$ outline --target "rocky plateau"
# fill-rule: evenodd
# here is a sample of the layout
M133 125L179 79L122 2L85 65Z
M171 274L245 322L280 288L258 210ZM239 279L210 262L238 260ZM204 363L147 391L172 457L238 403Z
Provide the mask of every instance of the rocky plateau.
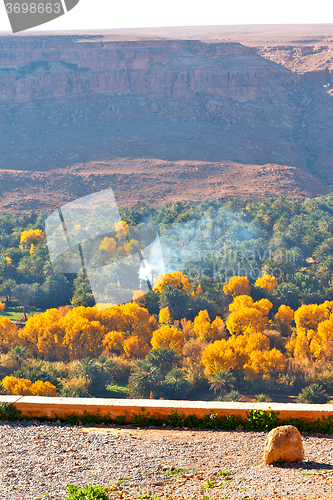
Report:
M141 201L155 206L171 201L198 202L206 198L280 196L300 199L330 193L333 189L333 25L316 26L226 27L166 28L159 30L119 30L103 32L0 35L0 209L13 212L56 208L65 202L101 189L112 188L120 206L135 205Z

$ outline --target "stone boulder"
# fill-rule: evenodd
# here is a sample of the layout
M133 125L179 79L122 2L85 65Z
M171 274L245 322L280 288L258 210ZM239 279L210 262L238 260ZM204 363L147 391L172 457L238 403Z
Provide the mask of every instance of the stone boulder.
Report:
M268 435L266 440L263 458L263 464L273 464L273 462L292 462L304 460L304 453L301 434L296 427L289 425L280 426L271 430Z

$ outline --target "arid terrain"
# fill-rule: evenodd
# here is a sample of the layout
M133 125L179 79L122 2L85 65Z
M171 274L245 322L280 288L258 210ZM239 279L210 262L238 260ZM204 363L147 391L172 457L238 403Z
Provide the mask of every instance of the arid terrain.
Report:
M103 31L99 32L0 35L0 209L15 212L32 209L54 209L65 202L101 189L113 188L119 206L134 205L142 201L154 206L173 201L198 202L207 198L224 198L231 195L251 198L283 195L290 199L327 194L333 190L333 120L333 25L285 26L269 26L197 27Z
M187 429L152 429L105 427L88 428L53 424L42 424L33 420L30 422L0 423L0 453L2 466L0 472L0 491L2 500L33 500L44 497L59 500L65 497L65 487L69 484L83 485L87 484L108 485L109 499L165 498L198 500L213 499L232 499L259 498L263 500L287 498L291 500L301 500L306 498L327 499L332 496L332 439L330 435L303 435L305 461L291 464L272 466L262 465L262 456L267 433L263 432L221 431L207 431Z

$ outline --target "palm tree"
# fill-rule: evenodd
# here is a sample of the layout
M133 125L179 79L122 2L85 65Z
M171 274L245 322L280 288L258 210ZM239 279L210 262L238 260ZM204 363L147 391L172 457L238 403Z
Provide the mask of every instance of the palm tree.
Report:
M218 391L221 397L225 391L230 389L234 389L233 383L236 381L229 369L222 369L217 371L213 374L209 376L209 383L211 384L210 389L214 391L214 395Z
M97 374L98 370L97 364L95 359L92 359L88 357L86 357L79 362L77 370L76 370L78 375L81 375L89 379L91 379Z
M179 363L180 359L181 358L177 355L177 351L173 349L169 349L165 347L158 347L160 348L155 348L150 351L146 357L147 362L148 361L160 371L162 378L175 366Z
M100 357L96 359L96 364L100 372L105 376L109 378L109 383L113 384L115 375L116 375L119 370L119 367L117 363L111 358L101 355Z
M151 393L155 389L157 385L160 380L160 373L156 366L153 366L149 361L145 360L137 360L135 364L134 368L129 378L128 388L130 397L139 398L149 398Z
M2 293L5 295L5 300L7 305L10 302L13 291L16 285L16 283L14 280L10 279L8 279L3 282L0 288Z
M29 355L27 348L23 346L15 346L9 353L9 359L16 361L17 365L17 368L20 370L23 361L27 359Z
M178 368L174 368L166 375L164 384L167 390L167 397L171 397L173 399L179 399L185 396L188 391L189 387L189 383L186 378L184 371Z

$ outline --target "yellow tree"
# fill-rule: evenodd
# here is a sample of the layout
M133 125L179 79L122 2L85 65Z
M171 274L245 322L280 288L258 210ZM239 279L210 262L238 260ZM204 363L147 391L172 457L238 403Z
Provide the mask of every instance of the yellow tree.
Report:
M204 366L206 375L210 375L222 369L228 369L233 370L242 368L242 367L249 357L245 351L247 339L243 334L239 336L232 336L227 340L224 339L218 340L213 343L207 345L202 355L201 362Z
M120 306L114 306L114 307L100 311L98 315L98 321L103 325L105 329L105 333L113 331L117 331L124 332L126 331L126 322L125 317Z
M307 358L311 357L311 353L309 347L310 343L307 335L307 331L304 329L298 329L297 333L293 333L290 339L285 346L288 353L296 358Z
M32 384L30 380L22 378L17 378L13 376L6 376L2 381L1 383L4 388L9 394L14 395L23 395L21 396L31 395L31 391L30 389Z
M69 355L70 359L81 359L87 357L98 357L101 353L103 348L104 328L99 321L90 321L79 314L76 307L74 309L68 312L65 317L61 318L60 323L65 331L63 339L63 343L69 350Z
M123 351L123 346L125 338L124 332L114 331L113 331L106 333L103 343L106 349L107 349L119 355L123 354L124 350Z
M172 322L172 320L168 306L164 308L162 308L159 313L159 323L164 324L171 324Z
M192 291L192 286L189 281L189 278L181 272L174 272L172 273L168 273L158 276L156 280L153 288L155 292L159 292L161 293L166 286L172 286L183 292Z
M238 295L249 295L251 290L251 286L247 277L239 276L235 276L231 278L230 277L228 284L224 285L223 287L223 291L225 294L234 298Z
M137 336L131 336L124 340L123 347L124 353L126 358L128 358L141 359L145 357L149 351L149 345L140 340Z
M309 349L312 355L316 358L321 358L326 360L330 360L331 354L331 350L330 346L333 341L333 316L330 319L322 321L318 326L317 332L311 331L307 332L307 336L310 341Z
M15 345L17 338L17 329L16 325L12 324L9 318L0 317L0 353L7 353Z
M234 297L233 302L229 305L229 309L231 312L234 311L239 310L245 307L253 307L254 302L253 301L252 297L248 295L239 295Z
M290 328L292 322L294 318L294 312L290 307L285 305L281 305L278 310L278 311L275 315L275 320L277 327L281 333L287 333Z
M272 373L276 373L284 371L286 365L286 361L283 355L280 351L275 348L271 350L254 350L250 352L248 362L244 365L244 369L246 374L246 378L251 379L265 378L269 378Z
M58 393L55 386L49 382L47 381L42 381L38 380L32 384L30 388L31 394L35 396L37 396L58 397Z
M298 308L295 312L295 322L297 330L301 329L310 330L308 329L317 330L318 324L324 320L329 318L329 310L326 303L322 304L304 304Z
M255 283L255 286L259 287L269 292L273 291L278 285L278 283L275 277L267 274L263 276L258 278Z
M24 328L19 331L19 336L21 344L28 348L28 349L33 356L39 358L52 361L57 360L68 360L68 355L67 350L63 344L64 330L60 323L62 317L61 313L58 309L52 308L41 314L37 314L29 318L28 319Z
M117 248L117 244L115 240L113 238L105 237L102 241L99 247L99 250L102 250L106 252L109 256L113 256L116 252Z
M132 335L136 336L141 340L146 343L150 341L152 334L152 325L150 322L150 315L147 309L142 307L135 303L127 303L120 306L119 307L123 315L125 323L125 331L128 335L128 336Z
M169 349L175 349L179 355L182 353L182 349L184 345L184 338L181 332L175 328L165 325L154 331L151 339L151 343L152 347L156 349L161 347L165 347Z
M244 307L240 309L232 312L231 312L226 322L226 326L231 334L238 335L243 333L247 333L255 331L263 332L267 325L267 318L262 312L257 309L253 307Z
M192 321L185 318L180 319L180 323L182 327L184 338L187 340L191 338L196 336L195 332L194 331L194 326Z
M125 221L120 221L116 223L115 222L115 227L116 231L117 239L120 240L124 239L127 235L128 234L129 226Z
M197 316L194 320L193 327L194 331L199 338L204 342L211 342L222 338L224 334L224 323L220 317L216 317L216 319L211 323L207 309L199 312Z
M45 234L41 230L37 229L37 230L32 229L28 231L22 231L20 239L21 247L30 250L31 246L32 245L36 245L43 242L45 238Z

